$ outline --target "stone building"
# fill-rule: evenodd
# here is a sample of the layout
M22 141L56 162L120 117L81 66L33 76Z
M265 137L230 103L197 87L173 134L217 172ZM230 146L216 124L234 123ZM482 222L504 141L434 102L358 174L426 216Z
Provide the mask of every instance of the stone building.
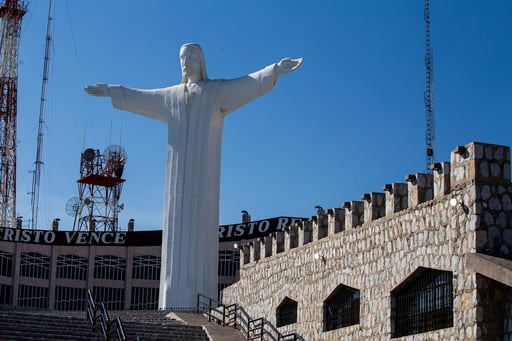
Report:
M307 340L387 340L512 340L512 185L510 181L510 151L508 147L474 142L456 148L451 154L451 161L432 165L432 174L410 174L405 177L405 183L384 184L383 191L364 194L361 200L345 202L342 207L318 211L317 215L308 220L267 236L256 239L240 248L240 280L223 290L223 303L238 303L252 316L265 318L277 326L282 333L297 332Z

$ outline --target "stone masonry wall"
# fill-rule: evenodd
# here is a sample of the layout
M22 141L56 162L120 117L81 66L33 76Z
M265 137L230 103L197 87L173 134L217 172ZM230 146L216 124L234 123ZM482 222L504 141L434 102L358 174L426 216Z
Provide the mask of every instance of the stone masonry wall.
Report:
M318 212L317 216L304 223L247 245L241 251L240 281L223 290L223 303L238 303L253 317L264 317L276 324L276 309L286 297L298 302L297 323L279 328L282 333L297 332L307 340L391 339L391 291L420 267L449 271L453 272L454 308L454 327L395 339L400 340L479 340L476 312L478 305L476 274L465 266L465 254L484 251L507 257L512 250L511 231L512 214L510 176L510 153L508 147L476 143L472 143L458 148L452 153L451 161L433 165L433 174L414 174L406 176L407 184L388 184L384 186L385 194L373 193L363 195L363 202L346 202L342 207ZM341 284L360 290L360 324L326 332L322 331L323 301Z

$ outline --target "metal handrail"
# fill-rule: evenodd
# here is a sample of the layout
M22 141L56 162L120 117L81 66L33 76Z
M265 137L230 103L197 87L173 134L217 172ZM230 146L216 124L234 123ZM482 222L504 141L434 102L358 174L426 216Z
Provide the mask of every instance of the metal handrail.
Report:
M107 339L109 340L113 339L110 337L114 336L116 337L112 340L124 341L126 340L126 336L124 328L122 321L120 317L117 317L113 320L109 321L108 326L108 330L109 330ZM115 325L115 330L112 326Z
M199 314L200 311L208 316L208 321L211 321L213 319L220 323L220 324L225 327L227 314L226 313L226 306L222 303L210 298L200 294L198 294L197 299L197 306L196 310ZM204 302L206 299L207 303Z
M101 302L95 306L95 319L98 320L99 318L99 325L101 329L102 334L105 338L105 340L109 340L109 325L110 319L107 308L103 302ZM97 311L99 311L99 315L96 314Z
M101 332L105 340L109 340L126 341L126 335L122 321L120 317L115 318L114 320L110 320L108 310L104 302L95 303L92 292L88 289L87 306L86 311L88 320L94 331ZM139 340L138 336L136 340Z
M252 319L246 311L241 306L234 304L227 306L203 295L197 294L197 313L202 313L207 315L209 320L214 319L223 325L229 325L237 329L249 340L256 340L254 339L277 341L305 341L298 333L290 333L285 335L281 334L271 322L264 318L260 318Z

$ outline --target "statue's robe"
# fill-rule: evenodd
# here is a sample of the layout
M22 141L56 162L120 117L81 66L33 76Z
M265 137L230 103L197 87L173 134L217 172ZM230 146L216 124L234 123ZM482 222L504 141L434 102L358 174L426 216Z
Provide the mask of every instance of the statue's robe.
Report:
M221 143L224 118L227 114L273 89L277 79L274 64L247 76L230 80L206 80L191 85L181 84L161 89L147 90L134 89L121 86L110 86L112 103L115 108L132 112L156 119L168 125L167 167L164 200L163 232L159 308L188 308L195 307L198 293L216 299L218 290L218 275L217 270L219 233L219 199Z

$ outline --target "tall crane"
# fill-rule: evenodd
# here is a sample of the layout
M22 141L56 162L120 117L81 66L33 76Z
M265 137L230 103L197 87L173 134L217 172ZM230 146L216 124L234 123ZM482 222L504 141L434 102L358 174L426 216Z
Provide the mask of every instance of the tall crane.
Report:
M40 186L41 168L43 163L42 158L42 153L45 121L46 95L51 46L52 36L52 30L54 7L54 1L50 0L47 24L46 42L45 51L43 74L41 97L40 105L39 122L37 140L37 149L36 154L35 169L33 173L33 178L31 196L32 217L30 221L30 225L32 229L37 228L39 201L39 192Z
M425 57L426 81L426 87L424 95L424 100L426 111L426 169L429 170L431 165L434 163L434 140L435 136L434 131L434 122L433 99L433 56L430 44L430 23L429 4L429 0L425 0L424 7L425 37Z
M0 11L0 23L1 27L0 48L0 153L0 227L16 227L16 146L17 108L18 52L22 18L26 12L26 7L23 1L15 0L6 0L1 4Z

